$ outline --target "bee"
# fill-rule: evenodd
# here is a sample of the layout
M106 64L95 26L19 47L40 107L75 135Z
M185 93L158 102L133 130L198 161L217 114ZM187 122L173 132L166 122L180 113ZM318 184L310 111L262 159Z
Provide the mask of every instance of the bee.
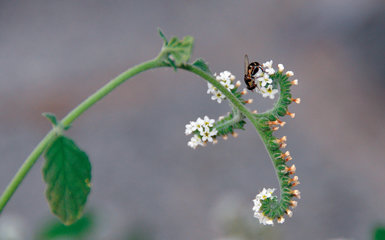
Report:
M248 90L254 90L257 86L258 90L260 88L256 83L255 79L255 75L260 71L264 72L264 71L261 65L257 62L253 62L249 64L249 61L247 53L244 58L244 65L245 69L244 80Z

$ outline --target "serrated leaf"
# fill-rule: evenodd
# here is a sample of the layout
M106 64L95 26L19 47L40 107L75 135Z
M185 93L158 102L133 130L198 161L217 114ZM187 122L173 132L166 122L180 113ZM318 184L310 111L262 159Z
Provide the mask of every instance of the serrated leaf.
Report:
M44 112L46 113L42 113L42 115L48 119L54 126L57 126L57 120L56 116L52 113Z
M194 66L209 74L212 75L212 74L208 66L208 65L203 59L199 58L200 59L195 60L193 64L191 65L195 65Z
M187 63L191 56L193 45L194 40L192 36L187 36L180 40L176 37L172 37L168 43L165 47L165 51L172 57L172 61L174 61L175 65L180 65L186 63Z
M51 210L64 224L69 225L73 223L82 216L84 207L86 203L88 195L90 191L91 171L91 166L87 154L78 147L74 142L74 141L64 136L58 136L48 148L45 154L45 161L43 167L43 178L47 185L46 188L46 197L49 203Z

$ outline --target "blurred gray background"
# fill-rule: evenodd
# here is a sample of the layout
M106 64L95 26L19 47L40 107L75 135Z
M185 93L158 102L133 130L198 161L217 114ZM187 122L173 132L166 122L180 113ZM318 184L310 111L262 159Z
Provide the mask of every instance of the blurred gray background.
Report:
M282 62L299 80L299 86L293 89L294 96L302 98L302 104L289 106L296 115L295 119L286 118L287 125L276 134L288 136L288 146L297 167L302 197L292 219L272 230L279 232L281 239L329 239L342 237L350 239L369 239L373 225L385 222L385 130L384 126L385 54L385 2L380 0L340 0L204 1L77 1L0 1L0 192L4 189L28 154L50 128L50 123L41 116L41 112L52 112L61 117L109 80L129 67L156 56L162 45L156 29L160 26L168 37L191 35L195 38L194 58L203 57L214 72L229 70L242 81L244 53L252 59L262 62L272 59L275 65ZM193 150L188 147L184 127L189 121L205 115L216 118L230 110L225 103L219 105L206 94L207 83L191 73L166 69L157 69L139 75L127 82L79 118L68 133L89 154L93 167L93 187L87 207L97 214L101 223L97 239L118 239L121 234L139 222L147 227L156 240L221 239L224 233L217 226L214 208L230 195L237 196L243 209L252 217L252 198L264 187L278 187L272 165L262 143L249 123L238 139L220 140L217 145ZM24 223L24 235L29 236L51 215L44 197L44 186L40 171L43 160L39 160L9 203L1 217L18 216ZM273 103L254 94L253 108L268 109ZM256 218L255 229L260 227Z

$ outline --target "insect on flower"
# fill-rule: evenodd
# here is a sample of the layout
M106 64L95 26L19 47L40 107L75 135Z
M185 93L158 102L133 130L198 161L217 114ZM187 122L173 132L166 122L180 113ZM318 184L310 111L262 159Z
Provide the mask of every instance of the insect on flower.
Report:
M249 61L247 53L244 58L244 71L245 69L244 80L248 90L253 90L257 87L259 90L260 88L256 82L255 75L260 71L264 72L264 71L261 65L257 62L253 62L249 64Z

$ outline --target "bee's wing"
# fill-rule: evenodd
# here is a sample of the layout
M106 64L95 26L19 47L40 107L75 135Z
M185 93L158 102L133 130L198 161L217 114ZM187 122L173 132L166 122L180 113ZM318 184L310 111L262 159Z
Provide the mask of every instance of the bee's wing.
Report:
M247 75L248 74L248 70L249 62L248 56L249 55L245 54L244 59L244 74Z

